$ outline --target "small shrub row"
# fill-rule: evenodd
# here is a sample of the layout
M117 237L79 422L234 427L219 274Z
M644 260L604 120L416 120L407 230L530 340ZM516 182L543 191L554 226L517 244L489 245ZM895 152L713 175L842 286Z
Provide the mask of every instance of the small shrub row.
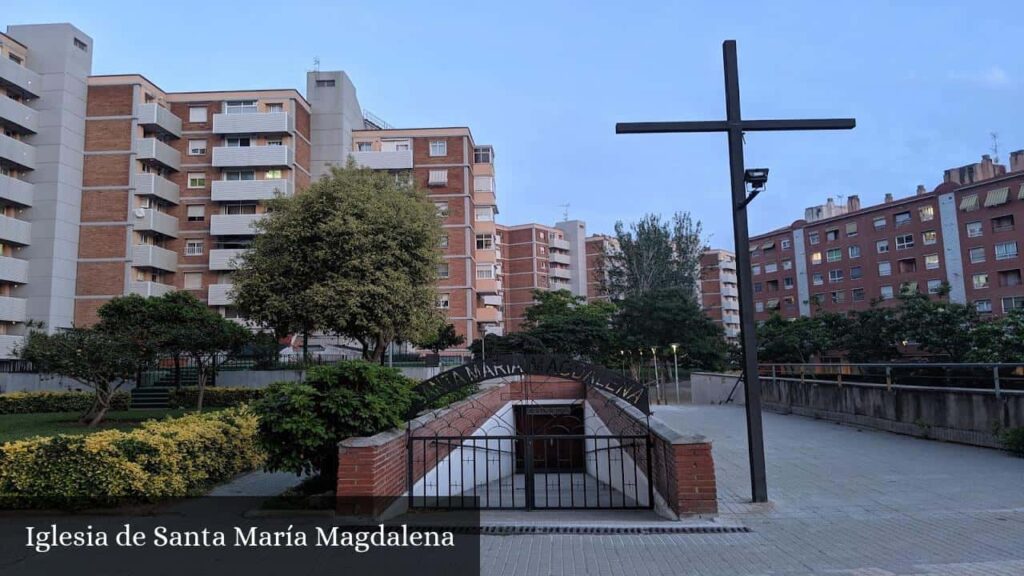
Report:
M258 399L263 395L264 389L244 388L229 388L207 387L204 392L203 407L235 407ZM198 395L198 388L192 387L171 389L169 397L169 408L192 408L197 405Z
M1005 431L1000 435L1000 439L1005 448L1012 454L1020 457L1024 457L1024 427L1017 427Z
M90 392L13 392L0 395L0 415L7 414L49 413L62 412L83 412L89 409L94 401L95 395ZM117 392L112 397L110 409L115 411L126 410L130 407L130 394L126 392Z
M70 508L155 501L164 498L197 495L213 485L262 465L262 456L256 437L258 423L256 415L246 408L235 408L207 414L194 414L170 419L149 421L130 431L109 430L81 436L63 435L33 438L0 445L0 507L59 507Z

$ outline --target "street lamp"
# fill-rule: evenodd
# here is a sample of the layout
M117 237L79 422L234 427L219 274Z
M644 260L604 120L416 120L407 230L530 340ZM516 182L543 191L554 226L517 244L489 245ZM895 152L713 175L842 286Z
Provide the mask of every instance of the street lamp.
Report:
M680 399L679 383L678 374L678 359L677 352L678 344L673 343L671 346L673 352L674 364L674 374L676 397L676 402L681 404Z
M652 346L651 348L652 358L654 362L655 380L657 398L660 404L662 401L662 397L660 387L660 378L658 372L658 363L656 355L656 347Z
M623 378L625 378L625 352L624 350L620 350L620 370Z

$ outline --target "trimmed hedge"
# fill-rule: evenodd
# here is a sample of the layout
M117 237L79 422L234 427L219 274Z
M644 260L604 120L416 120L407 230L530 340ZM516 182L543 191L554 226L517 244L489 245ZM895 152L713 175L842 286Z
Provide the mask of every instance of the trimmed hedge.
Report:
M264 389L244 388L229 388L207 387L204 391L203 407L235 407L258 399L263 396ZM168 401L171 408L192 408L197 405L198 395L198 388L188 387L189 388L171 389Z
M33 438L0 445L0 506L25 508L56 507L72 508L102 505L119 505L128 502L149 502L164 498L197 495L213 485L260 466L264 460L256 439L258 417L246 408L235 408L212 413L149 421L130 431L108 430L81 436L63 435Z
M1024 427L1018 427L1007 430L1001 434L1000 439L1007 450L1012 454L1020 457L1024 457Z
M86 392L14 392L0 395L0 415L7 414L49 413L62 412L84 412L90 408L95 397L94 393ZM116 392L111 399L111 411L126 410L130 408L130 394L126 392Z

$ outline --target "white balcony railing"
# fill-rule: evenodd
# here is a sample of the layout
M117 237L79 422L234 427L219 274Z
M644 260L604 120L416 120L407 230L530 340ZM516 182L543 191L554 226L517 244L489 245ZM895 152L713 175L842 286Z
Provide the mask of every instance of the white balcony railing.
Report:
M178 219L168 214L152 209L143 209L139 208L134 210L132 216L132 222L136 231L150 231L174 238L178 237Z
M289 133L295 131L295 123L293 114L285 112L257 112L253 113L219 113L213 115L213 132L217 134L246 134L269 133Z
M155 103L148 103L139 105L139 124L160 130L177 138L181 138L182 121L168 109Z
M264 214L246 214L242 215L215 215L211 216L210 235L252 235L256 234L253 224L260 219L264 217Z
M25 322L26 318L26 300L22 298L16 298L12 297L0 296L0 321L11 322Z
M175 272L177 269L177 253L154 245L134 245L132 251L132 266L139 267L153 268L170 272Z
M571 263L571 256L567 254L555 252L549 252L549 260L552 262L568 265L572 264Z
M0 216L0 241L3 241L26 246L31 243L31 225L29 222L6 216Z
M209 252L209 269L215 271L227 271L237 269L237 260L245 250L243 249L214 249Z
M213 180L212 185L212 200L222 202L257 200L265 200L273 198L278 194L292 196L292 184L290 180L284 179L266 179L264 180Z
M139 160L157 162L168 168L176 171L180 171L181 163L181 157L179 152L172 147L154 138L139 138L135 140L134 147L136 153Z
M549 268L549 276L554 278L567 279L565 280L571 279L571 271L568 269L551 267L553 268Z
M142 196L155 196L173 204L178 204L180 201L180 189L178 185L163 177L153 173L139 173L135 175L136 194Z
M14 335L0 335L0 359L9 359L17 357L16 356L14 351L19 350L24 341L24 336Z
M33 186L31 183L8 176L0 175L0 200L4 200L16 204L24 206L32 206Z
M290 147L282 145L264 145L264 146L230 147L232 146L213 147L212 163L214 167L288 166L294 162L294 153Z
M7 84L14 87L17 91L37 99L41 94L42 88L42 84L40 75L33 71L6 58L0 59L0 80L4 80L0 84Z
M38 133L38 115L37 111L11 98L5 96L0 93L0 117L8 122L17 126L24 130L34 133Z
M482 296L481 300L485 306L502 306L502 296L495 294L490 294Z
M411 169L413 166L413 156L411 150L403 150L401 151L358 151L352 152L353 158L357 165L368 168L375 169Z
M174 286L156 282L149 281L145 282L131 282L129 289L130 293L137 294L144 297L157 297L175 290Z
M0 159L3 159L27 169L35 169L36 163L36 149L32 146L2 133L0 133Z
M211 306L230 306L233 301L230 295L233 285L229 283L223 283L221 284L212 284L209 286L207 304Z
M28 279L28 261L7 256L0 256L0 281L22 284L27 283Z
M557 238L552 237L549 242L550 246L554 248L568 251L571 250L571 245L569 241L563 239Z

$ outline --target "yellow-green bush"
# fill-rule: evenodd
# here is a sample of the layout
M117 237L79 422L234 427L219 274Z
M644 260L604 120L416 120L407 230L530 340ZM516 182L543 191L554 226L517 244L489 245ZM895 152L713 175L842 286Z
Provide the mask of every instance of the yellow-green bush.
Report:
M58 436L33 438L0 445L0 504L4 507L68 507L152 501L163 498L196 495L213 485L237 474L255 469L262 463L262 455L256 441L257 417L245 407L206 414L196 414L170 419L150 421L128 432L109 430L82 436Z
M88 392L13 392L0 395L0 415L7 414L47 413L62 412L83 412L91 407L96 394ZM116 392L111 399L111 410L127 410L130 406L130 395L126 392Z

